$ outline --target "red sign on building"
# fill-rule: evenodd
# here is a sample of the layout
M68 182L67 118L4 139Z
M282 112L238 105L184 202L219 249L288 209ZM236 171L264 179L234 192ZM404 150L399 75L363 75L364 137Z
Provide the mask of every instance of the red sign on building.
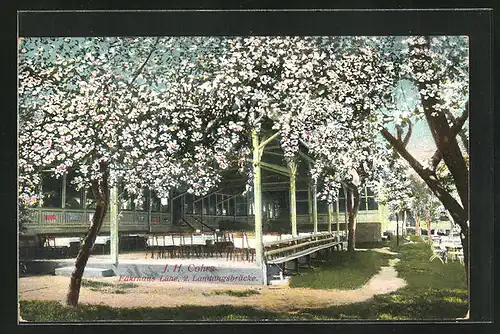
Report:
M57 218L57 216L55 215L45 215L45 220L50 220L48 221L56 220Z

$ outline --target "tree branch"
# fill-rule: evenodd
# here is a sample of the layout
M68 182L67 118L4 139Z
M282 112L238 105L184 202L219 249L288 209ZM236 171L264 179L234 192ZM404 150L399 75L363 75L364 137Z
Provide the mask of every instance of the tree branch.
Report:
M469 116L469 102L467 101L465 109L461 116L454 120L451 130L453 137L461 134L462 128ZM442 155L440 150L437 148L431 159L430 165L433 171L435 171L438 165L442 159ZM465 148L468 154L468 141L464 141L464 138L462 138Z
M147 63L154 52L158 43L159 43L160 37L160 36L156 39L155 43L151 49L150 52L145 60L138 70L137 69L136 73L131 81L128 86L129 87L131 86L140 74L144 68Z
M385 128L380 131L383 136L392 146L395 151L403 158L407 161L414 170L422 179L439 199L453 217L456 223L460 224L462 228L468 219L468 213L444 188L438 181L434 172L423 167L406 149L403 142L399 141Z
M409 119L408 121L408 131L405 136L403 140L404 147L406 147L407 146L412 133L412 123Z

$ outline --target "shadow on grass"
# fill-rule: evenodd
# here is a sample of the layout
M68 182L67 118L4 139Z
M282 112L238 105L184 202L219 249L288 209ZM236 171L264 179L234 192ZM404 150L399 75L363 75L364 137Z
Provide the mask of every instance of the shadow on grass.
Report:
M274 312L247 306L233 306L229 305L213 306L191 306L148 308L115 308L82 304L75 309L64 306L58 302L52 301L21 301L21 314L25 320L37 322L111 321L200 321L275 320L337 320L360 319L391 320L448 319L452 319L467 312L466 293L462 290L447 290L423 289L409 292L406 288L398 292L382 296L378 296L367 302L317 309L301 309L288 312Z
M386 295L379 295L370 300L365 302L314 310L307 310L307 317L311 316L320 318L339 319L364 319L387 320L405 320L438 319L442 320L449 319L454 319L464 315L467 311L467 300L466 291L458 289L452 290L422 289L409 290L408 288L403 288L397 292Z
M237 320L272 320L277 319L285 320L291 317L287 314L260 310L252 307L224 305L215 307L195 306L164 307L156 308L113 308L105 306L98 306L82 304L75 308L67 307L56 301L42 301L28 300L26 301L21 301L21 312L23 319L28 321L43 322L62 322L108 320L108 321L119 320L161 320L170 321L174 320L212 321L222 320L226 321Z

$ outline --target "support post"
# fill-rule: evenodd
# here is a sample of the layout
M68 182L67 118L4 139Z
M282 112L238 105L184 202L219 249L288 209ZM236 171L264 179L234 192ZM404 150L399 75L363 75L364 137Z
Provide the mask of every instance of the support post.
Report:
M339 202L339 198L337 198L336 205L336 219L337 241L340 241L340 226L339 219L340 213Z
M118 194L118 188L116 184L111 188L110 195L110 249L111 261L114 266L117 266L119 262L119 220L118 213L119 215Z
M211 200L210 200L212 195L209 195L207 199L208 203L207 210L207 214L210 215L211 213L210 214L211 206Z
M237 206L236 195L234 198L234 211L233 213L234 217L235 222L236 220L236 210Z
M402 231L402 235L403 237L407 236L406 224L407 222L407 217L406 208L403 212L403 216Z
M328 203L328 232L330 233L332 232L333 214L333 205L332 203ZM338 233L337 234L338 236Z
M174 218L174 201L173 197L174 193L171 193L170 196L170 214L171 224L172 226L175 225Z
M61 201L61 207L64 209L66 205L67 184L67 174L64 174L62 178L62 184Z
M203 224L203 211L204 207L203 202L205 202L205 200L202 196L201 201L201 209L200 216L200 220Z
M313 223L314 233L318 233L318 221L317 202L317 184L316 180L313 180L312 194L313 214Z
M218 194L215 194L215 214L217 217L218 213L218 208L219 210L218 205Z
M288 161L288 165L290 173L290 187L289 191L290 203L290 216L292 232L292 236L295 237L298 235L297 230L297 225L296 202L296 177L297 165L295 161Z
M308 222L309 224L313 224L313 205L312 200L311 185L309 181L307 192L308 190Z
M346 239L347 241L348 233L348 216L347 199L347 189L344 185L343 188L344 196L345 208L344 217L345 225L345 229Z
M260 166L261 152L259 145L259 139L255 130L252 130L253 158L253 183L254 205L255 239L256 237L255 249L256 261L258 266L262 268L264 285L267 285L267 270L263 250L262 225L262 203L261 180L261 170Z

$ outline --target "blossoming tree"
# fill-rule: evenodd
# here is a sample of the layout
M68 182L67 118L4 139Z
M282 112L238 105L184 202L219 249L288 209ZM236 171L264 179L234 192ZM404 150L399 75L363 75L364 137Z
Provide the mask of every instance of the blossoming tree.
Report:
M19 71L19 105L20 125L19 142L20 198L29 204L37 201L37 188L42 170L48 170L58 178L72 169L77 173L74 182L78 188L90 187L96 201L95 212L76 259L67 297L67 305L77 305L82 275L96 237L100 231L109 203L109 188L119 181L125 185L125 190L132 196L141 193L146 187L161 193L185 183L193 193L200 194L209 189L217 182L216 169L225 165L208 150L204 156L188 154L193 146L203 151L199 114L182 113L185 119L191 118L197 131L183 137L177 126L181 111L175 104L169 104L164 96L178 88L179 78L192 70L192 53L182 53L194 41L183 43L183 39L161 38L98 38L70 39L26 38L20 44ZM155 78L161 70L161 79Z
M328 90L324 95L316 97L329 108L323 108L322 112L317 111L311 129L302 132L303 138L316 160L314 172L315 177L321 176L322 196L330 202L335 199L339 186L343 187L346 198L348 215L348 249L354 251L355 245L356 217L359 209L360 191L368 181L372 183L381 177L380 171L390 153L377 138L378 132L385 119L374 111L390 104L389 96L377 93L389 90L392 84L392 76L386 73L393 71L392 62L379 56L374 47L380 40L360 37L361 38L342 38L337 45L319 46L328 56L327 68L325 80Z
M398 130L395 137L386 127L382 129L381 133L399 155L406 160L441 202L452 217L455 223L461 227L462 244L464 253L465 269L468 274L468 243L469 229L468 206L468 128L466 124L469 112L468 95L468 41L466 37L460 36L450 36L446 37L410 37L403 41L404 46L401 50L401 62L403 70L400 78L406 80L416 93L416 98L410 112L400 118L404 120L403 127ZM404 124L409 125L419 119L423 119L428 126L437 148L426 167L407 150L405 143L402 139ZM439 167L445 165L451 177L445 180L440 176ZM407 126L405 137L411 137L411 126ZM450 178L452 183L446 184Z

